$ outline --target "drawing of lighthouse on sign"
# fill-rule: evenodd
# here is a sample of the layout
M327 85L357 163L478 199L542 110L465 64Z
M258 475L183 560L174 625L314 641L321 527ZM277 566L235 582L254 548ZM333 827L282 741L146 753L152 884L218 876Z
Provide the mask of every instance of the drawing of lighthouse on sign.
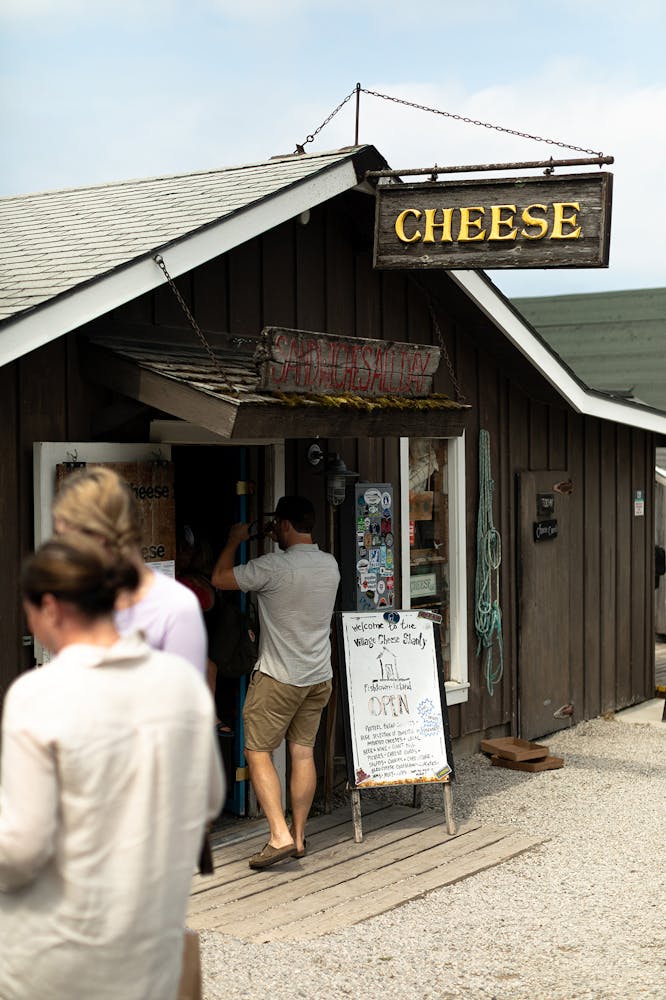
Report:
M399 676L396 653L389 649L382 649L379 653L377 658L379 662L380 672L380 677L374 679L374 683L381 681L394 680L399 681L404 679Z

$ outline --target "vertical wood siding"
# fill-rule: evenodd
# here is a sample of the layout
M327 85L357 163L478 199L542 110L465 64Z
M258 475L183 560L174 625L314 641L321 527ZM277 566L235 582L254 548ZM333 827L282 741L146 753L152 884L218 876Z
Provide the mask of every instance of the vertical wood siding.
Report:
M574 414L522 356L507 344L444 273L413 278L399 273L372 270L372 198L352 192L312 211L308 225L291 221L178 279L178 285L204 330L256 338L263 325L283 325L342 335L430 343L435 337L424 289L428 291L457 377L471 405L466 429L469 701L451 709L451 735L458 737L500 727L515 731L517 699L517 603L516 474L525 471L568 469L575 485L571 500L571 628L564 656L577 720L651 696L653 660L653 435ZM22 629L16 596L19 559L32 545L32 441L90 436L88 388L77 375L72 339L65 338L0 371L0 446L3 475L0 504L3 526L18 524L17 532L6 528L0 630L3 648L1 683L7 683L29 659L19 647ZM501 599L504 627L505 678L491 698L485 688L474 632L474 592L478 491L478 437L481 427L490 431L495 523L502 535ZM320 442L338 453L366 480L399 483L399 448L397 439L342 439ZM285 417L287 491L304 491L316 500L319 542L327 544L329 527L323 477L316 477L305 460L305 441L289 441L289 415ZM112 313L113 322L186 328L184 317L169 288L164 287ZM454 393L448 366L443 362L436 378L436 390ZM633 517L633 492L646 491L645 517Z
M74 337L64 337L0 369L0 467L2 471L0 486L0 519L3 541L3 572L0 578L0 648L4 651L0 661L0 701L12 679L33 664L32 648L22 646L22 637L27 631L19 596L20 565L23 559L33 548L33 441L86 440L90 435L89 402L88 387L80 380L76 363L76 343Z

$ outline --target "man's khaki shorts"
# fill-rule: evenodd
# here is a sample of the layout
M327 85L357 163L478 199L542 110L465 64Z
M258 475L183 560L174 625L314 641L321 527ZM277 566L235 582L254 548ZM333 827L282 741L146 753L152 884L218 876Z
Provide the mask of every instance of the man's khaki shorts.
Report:
M314 745L323 710L330 698L333 683L329 681L303 687L282 683L256 669L251 677L243 710L243 718L245 726L245 747L250 750L268 752L275 750L284 738L293 743L310 747Z

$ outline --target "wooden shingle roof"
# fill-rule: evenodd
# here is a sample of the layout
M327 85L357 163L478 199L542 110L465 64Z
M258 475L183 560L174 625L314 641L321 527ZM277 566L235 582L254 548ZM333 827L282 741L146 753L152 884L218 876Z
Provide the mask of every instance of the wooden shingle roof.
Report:
M160 337L126 337L116 331L101 330L91 336L82 348L83 364L90 380L138 401L205 428L224 438L250 440L270 438L278 427L287 428L289 438L376 436L404 436L408 432L414 435L457 436L464 431L464 412L471 407L436 393L421 399L390 395L368 398L349 393L317 394L267 391L260 388L256 352L257 343L227 334L210 334L210 343L220 367L216 372L201 345L193 344L191 335L180 330L162 328Z

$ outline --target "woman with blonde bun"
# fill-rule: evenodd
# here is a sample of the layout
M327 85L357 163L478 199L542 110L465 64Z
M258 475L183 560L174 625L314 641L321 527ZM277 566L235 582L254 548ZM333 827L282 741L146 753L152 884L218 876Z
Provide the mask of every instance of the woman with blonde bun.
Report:
M29 627L42 644L57 654L45 667L22 674L9 689L4 706L0 784L0 996L5 1000L176 1000L187 899L205 825L219 810L225 789L213 729L213 704L195 669L180 656L151 649L139 635L120 637L114 622L114 605L120 590L132 592L141 576L132 561L78 533L46 542L23 566L22 591Z
M140 550L141 528L139 507L128 485L114 470L101 466L94 466L71 473L63 482L53 504L54 527L58 536L74 531L93 537L111 552L128 560L134 565L139 575L137 591L122 591L116 605L115 623L121 635L140 630L153 648L178 653L191 662L205 678L207 661L207 637L200 605L192 591L175 580L154 571L143 561Z

